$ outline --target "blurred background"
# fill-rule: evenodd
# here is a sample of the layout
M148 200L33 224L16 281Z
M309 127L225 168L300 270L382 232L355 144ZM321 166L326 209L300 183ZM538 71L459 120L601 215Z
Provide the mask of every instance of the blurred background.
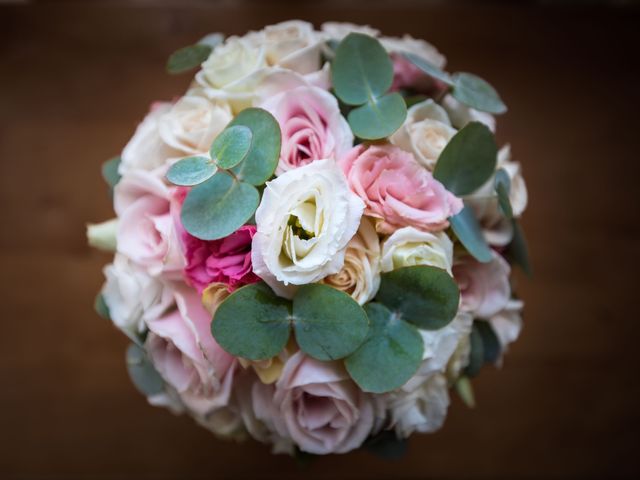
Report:
M640 257L638 186L640 9L634 1L526 1L316 0L312 1L220 0L77 2L0 0L0 235L2 329L0 335L0 478L405 478L637 478L640 473L638 350L638 261ZM531 200L523 221L529 240L535 273L533 280L517 274L518 291L526 302L524 331L500 370L486 367L474 383L477 407L470 411L453 394L448 421L439 433L411 438L408 456L398 462L383 461L362 452L319 459L306 469L254 442L239 444L221 442L190 420L149 406L129 382L123 361L127 339L93 312L92 302L103 280L101 269L111 258L87 247L84 223L112 217L110 200L99 170L102 161L119 153L154 99L169 100L183 93L191 77L164 74L167 55L211 32L238 34L293 17L319 24L330 19L372 25L388 35L410 34L430 41L447 56L449 69L474 72L492 82L510 108L498 121L498 143L510 142L514 159L522 162Z

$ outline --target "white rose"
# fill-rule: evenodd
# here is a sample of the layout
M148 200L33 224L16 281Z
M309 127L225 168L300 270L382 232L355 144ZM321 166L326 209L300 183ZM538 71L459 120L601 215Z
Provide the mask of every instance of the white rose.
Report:
M200 78L205 81L203 86L211 86L218 89L224 88L237 81L249 75L259 69L266 66L265 50L263 46L251 43L241 38L235 37L229 37L224 43L219 45L214 49L209 57L202 65L199 74Z
M349 34L352 33L359 33L374 37L379 37L380 31L367 25L358 25L346 22L326 22L321 25L322 31L327 39L341 40Z
M104 274L107 280L101 292L108 307L111 319L116 326L131 338L144 331L146 320L157 318L165 312L173 303L173 296L160 280L151 276L143 269L137 266L122 254L116 254L113 263L104 267Z
M169 146L180 152L185 156L205 153L209 151L212 142L233 118L230 107L224 103L213 102L205 97L194 95L186 95L176 102L169 111L161 115L158 121L159 134L163 141Z
M384 243L382 248L381 271L388 272L405 266L428 265L444 269L450 274L453 262L453 243L444 232L433 233L421 231L411 227L405 227L395 231Z
M364 207L362 200L350 190L345 177L333 160L320 160L287 172L266 184L262 199L255 215L257 231L252 244L252 262L255 273L262 278L280 295L290 298L293 294L291 286L312 283L337 272L343 267L346 247L358 228Z
M457 130L452 127L446 111L432 100L428 99L413 106L408 110L407 117L402 127L391 136L390 141L404 150L414 154L417 160L428 170L433 170L440 154L452 137L456 134Z
M344 266L339 272L325 277L323 282L339 290L344 291L350 295L361 305L371 300L377 293L380 283L380 248L379 239L372 221L366 217L362 217L360 228L354 237L350 240L345 253Z
M448 95L442 100L442 105L447 112L452 123L455 128L460 129L473 121L484 123L492 132L495 132L496 126L496 119L490 114L476 110L461 103L452 96Z
M521 313L524 305L521 300L511 299L503 310L499 312L490 318L489 322L493 328L504 352L509 344L513 343L518 337L523 325L522 317Z
M297 20L292 20L269 26L259 33L258 42L263 41L266 46L266 57L269 64L292 70L301 74L308 74L319 70L321 66L321 49L323 38L315 31L310 23Z
M422 58L438 68L444 68L447 59L431 44L421 39L415 39L409 35L405 35L401 38L393 37L382 37L380 40L382 44L389 53L412 53Z

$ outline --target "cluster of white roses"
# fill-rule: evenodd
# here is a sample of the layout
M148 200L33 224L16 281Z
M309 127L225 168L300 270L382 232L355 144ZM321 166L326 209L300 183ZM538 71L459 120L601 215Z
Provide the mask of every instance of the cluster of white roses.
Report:
M509 279L510 267L502 253L513 237L513 224L500 213L492 182L464 199L475 213L494 259L480 264L452 239L448 219L462 209L462 200L446 190L431 174L441 152L457 131L473 120L495 129L494 117L463 105L449 95L422 101L410 107L405 124L384 143L355 145L355 138L332 93L326 41L340 40L353 31L377 37L394 62L394 89L429 93L442 87L398 54L409 51L442 69L446 60L431 44L409 37L388 39L372 28L327 22L319 32L306 22L290 20L241 37L231 37L214 48L185 95L173 103L155 103L122 153L114 199L117 221L89 228L90 242L101 247L115 245L115 261L105 269L106 283L101 295L115 324L141 345L163 382L162 388L148 393L151 402L187 412L216 434L238 438L248 435L273 444L276 452L292 452L295 447L315 454L342 453L357 448L380 431L393 430L400 439L417 432L432 432L443 424L449 402L449 391L469 362L472 322L488 322L504 350L520 334L522 302L513 298ZM300 285L320 282L347 293L362 306L376 297L382 273L417 264L439 267L454 277L461 291L461 304L455 319L441 330L419 330L425 345L422 365L403 387L383 395L364 392L353 382L340 362L320 362L300 352L293 341L276 357L258 363L231 356L218 345L210 331L211 316L222 301L237 287L262 280L280 297L292 298ZM181 157L207 153L212 142L241 110L255 106L272 113L282 131L282 148L275 178L266 184L254 221L223 240L203 241L190 236L181 225L179 214L185 191L166 182L166 170ZM511 178L510 199L514 216L522 215L528 199L519 164L511 160L508 145L499 152L498 164Z

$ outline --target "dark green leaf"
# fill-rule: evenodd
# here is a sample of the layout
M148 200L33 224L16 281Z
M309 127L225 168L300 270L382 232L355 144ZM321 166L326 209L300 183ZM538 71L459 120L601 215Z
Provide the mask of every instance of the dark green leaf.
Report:
M454 83L452 79L448 74L426 60L419 56L415 54L409 53L402 54L411 62L425 73L430 76L436 79L441 81L446 84L452 86Z
M532 276L532 268L530 263L527 243L523 229L517 221L513 218L513 237L507 251L507 255L512 262L513 263L519 265L527 275Z
M223 238L234 232L249 220L255 211L259 203L259 194L255 187L247 183L236 180L222 170L203 183L192 188L185 199L182 209L181 217L184 228L192 235L203 240L213 240Z
M371 324L369 332L363 344L345 360L345 365L350 375L363 391L377 393L384 393L400 387L406 383L416 372L421 364L424 351L424 343L422 337L414 326L402 320L383 305L376 303L369 303L364 307Z
M495 114L501 114L507 111L507 106L503 103L495 89L487 82L478 76L468 73L454 73L453 78L454 83L452 95L460 102L477 110Z
M183 186L192 186L200 184L212 177L216 173L217 169L215 165L207 157L199 156L194 156L182 159L172 165L169 169L166 175L168 181L176 185Z
M435 267L421 265L405 267L383 274L380 288L377 296L377 300L395 313L400 315L402 319L415 325L419 328L433 330L443 328L454 318L457 312L459 300L459 289L453 278L444 270Z
M126 354L126 362L129 375L136 388L144 395L149 396L164 392L164 381L148 358L144 349L137 345L131 344L128 348Z
M265 110L257 108L247 108L239 113L228 127L239 125L248 127L252 134L251 148L243 161L232 170L238 178L253 185L258 186L266 182L274 173L280 156L281 144L281 134L279 125L273 116Z
M481 334L475 326L475 321L470 336L470 347L471 347L469 359L469 363L465 369L465 375L472 378L478 374L484 362L484 349Z
M248 127L240 125L231 126L222 131L216 138L212 144L210 154L220 168L229 169L239 164L247 155L251 147L252 139L252 132Z
M485 263L491 261L493 257L491 250L483 236L480 226L473 211L469 206L465 205L462 211L458 214L448 219L455 234L467 251L479 261Z
M358 33L350 33L341 41L336 50L335 58L332 63L332 82L337 96L345 103L351 105L361 105L384 94L391 86L393 78L393 65L388 54L379 41L372 37Z
M170 56L166 65L167 72L171 74L179 74L200 66L209 56L212 50L211 46L204 44L195 44L178 50Z
M300 349L312 357L321 360L333 360L342 358L354 352L363 342L368 332L369 322L366 314L360 305L347 294L343 292L323 284L308 284L300 287L297 291L293 301L293 316L295 336Z
M446 146L438 158L433 175L438 180L450 191L458 196L470 194L483 185L494 173L497 160L497 148L493 134L486 125L479 122L471 122L455 134Z
M496 363L500 357L501 351L500 343L495 332L489 322L482 320L478 320L473 323L473 328L477 329L482 340L483 346L483 358L485 363Z
M290 336L290 305L288 301L278 297L263 282L245 286L235 291L220 304L216 311L211 328L213 336L222 348L233 355L253 360L268 359L280 353L284 348Z
M510 219L513 217L513 213L509 197L511 182L508 173L503 169L499 169L496 173L494 183L500 209L505 216Z
M387 460L397 460L402 458L407 453L408 445L407 439L399 439L393 430L385 430L372 437L365 442L364 446L369 452L378 457Z
M374 140L384 138L389 136L402 126L407 114L406 102L398 92L387 94L371 100L367 103L350 111L348 115L348 121L354 134L360 138L368 140Z
M121 176L118 171L119 166L121 162L121 156L117 156L110 159L103 163L101 170L103 178L110 188L113 189L120 180Z
M104 297L102 293L98 293L98 294L95 298L94 305L94 309L99 316L105 319L110 320L110 312L108 306L105 301Z

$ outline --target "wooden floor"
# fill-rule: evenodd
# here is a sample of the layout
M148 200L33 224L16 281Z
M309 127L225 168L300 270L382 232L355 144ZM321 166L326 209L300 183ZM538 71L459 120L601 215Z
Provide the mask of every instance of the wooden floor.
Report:
M0 7L0 244L2 328L0 332L0 478L9 478L362 478L543 478L634 476L640 474L639 291L640 230L638 201L640 124L639 12L627 9L446 8L397 7L376 1L370 8L341 8L338 2L271 4L265 1L245 7L196 8L56 7ZM185 89L189 78L165 76L163 66L168 54L211 31L238 32L294 16L318 22L331 19L370 23L390 34L410 33L430 40L447 54L451 69L472 71L493 82L511 109L499 122L498 140L511 143L514 156L524 164L531 200L524 222L529 237L535 271L533 280L518 276L519 290L527 304L524 336L511 350L502 369L486 369L475 383L478 407L471 411L454 399L446 426L437 434L413 438L407 458L399 463L388 463L360 453L321 459L302 472L290 458L270 455L267 448L253 442L240 445L220 442L189 420L149 406L129 383L123 362L126 339L93 313L92 300L102 281L101 268L110 258L85 246L84 222L107 219L112 215L108 196L99 174L100 162L119 152L152 100L173 98Z

